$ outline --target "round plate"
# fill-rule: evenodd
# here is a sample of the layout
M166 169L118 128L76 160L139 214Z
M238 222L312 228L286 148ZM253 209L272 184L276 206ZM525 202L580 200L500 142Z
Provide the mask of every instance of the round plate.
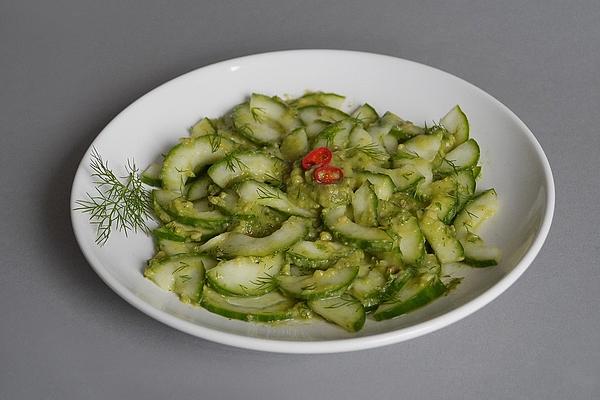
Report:
M71 214L74 231L84 255L102 279L125 300L150 316L177 329L215 342L262 351L298 353L328 353L365 349L399 342L437 330L473 313L502 293L525 271L539 251L549 231L554 209L554 184L548 161L535 137L522 121L506 107L487 93L457 77L425 65L393 57L360 52L320 50L300 50L260 54L222 62L192 71L164 84L145 95L121 112L98 136L92 144L112 168L118 168L133 158L142 169L171 147L179 137L187 136L187 128L204 116L218 117L254 92L276 95L300 95L309 89L346 94L349 107L368 102L380 112L388 110L419 124L435 122L457 103L470 119L471 135L481 146L482 179L478 180L478 189L496 188L501 205L499 213L491 220L482 236L502 250L503 257L498 267L460 270L465 277L460 285L448 295L408 315L382 322L368 321L361 332L351 334L323 321L289 322L270 325L230 320L200 308L180 303L173 294L164 292L142 276L145 263L153 254L153 240L145 234L130 234L127 238L115 231L102 248L95 244L95 231L85 215L74 210ZM89 165L91 147L83 158L75 176L71 196L71 208L93 188Z

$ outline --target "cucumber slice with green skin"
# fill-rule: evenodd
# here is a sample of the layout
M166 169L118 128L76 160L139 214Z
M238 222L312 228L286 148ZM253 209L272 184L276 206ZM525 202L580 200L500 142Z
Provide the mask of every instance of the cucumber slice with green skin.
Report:
M206 203L195 204L180 197L179 197L172 200L169 207L169 212L173 214L177 221L183 224L213 230L224 230L229 222L229 218L227 216L216 210L212 211L206 211Z
M237 193L232 189L225 189L215 196L208 196L208 202L225 214L228 215L234 215L238 214L239 208L238 206L239 202L239 197Z
M304 95L292 101L291 104L295 107L300 108L302 107L315 105L324 106L335 108L341 108L346 97L335 93L316 92L312 92Z
M500 259L500 250L495 247L487 246L482 239L475 235L469 233L466 237L459 239L464 249L465 256L464 263L477 268L493 266L497 265Z
M407 168L415 171L424 179L420 179L414 186L414 194L416 198L423 200L429 198L431 194L431 185L433 178L432 163L419 157L415 158L407 158L395 160L394 164L398 164L402 168Z
M309 139L311 139L318 135L321 131L328 127L330 124L329 122L321 121L318 120L313 122L305 125L305 130Z
M388 175L394 184L397 190L402 191L413 187L421 180L423 180L423 176L419 172L415 166L410 163L399 168L392 169L380 168L382 167L368 166L366 169L370 172Z
M299 120L293 116L292 110L280 99L276 97L271 97L261 94L253 93L251 96L249 106L254 114L260 113L270 120L274 121L283 127L287 132L302 126Z
M295 243L303 239L308 232L307 222L303 219L299 217L292 216L282 224L281 228L268 236L260 238L256 238L236 232L227 232L213 238L200 247L200 251L225 257L246 256L267 256L273 253L286 250Z
M285 137L281 143L280 150L285 159L289 161L293 161L297 160L301 158L308 153L309 149L308 138L305 128L298 128Z
M232 120L236 131L249 140L258 144L270 144L280 142L286 130L278 123L268 118L264 110L257 108L251 108L248 103L244 103L234 108L232 115Z
M316 270L312 275L302 276L296 276L282 275L275 277L279 288L285 294L296 298L308 300L330 297L339 294L349 286L357 275L359 269L358 265L341 268L337 268L333 267L326 270Z
M219 262L215 267L208 271L206 277L208 281L215 290L227 295L252 296L257 296L265 294L275 289L276 286L274 278L280 271L284 263L284 256L281 253L264 257L238 257L231 260L223 261Z
M350 133L353 129L356 123L351 119L345 119L338 122L333 123L321 131L315 138L313 144L312 148L323 147L327 147L333 150L336 149L346 148L349 140Z
M160 187L162 186L162 182L160 177L160 173L162 168L162 165L158 163L151 163L142 173L140 176L141 181L149 186Z
M352 205L354 220L356 223L364 226L378 226L377 213L378 200L375 192L370 182L365 182L355 192L352 199Z
M358 184L361 185L366 181L370 182L375 193L378 199L386 201L390 199L393 194L395 190L395 186L392 180L388 175L375 173L365 172L359 172L355 174Z
M223 295L208 287L204 291L202 298L201 305L209 311L228 318L236 319L245 321L266 322L292 319L296 314L294 307L296 301L285 296L275 291L273 291L261 296L251 297L229 296Z
M422 135L426 133L425 129L416 125L409 121L405 121L398 125L393 127L390 131L390 135L396 138L399 142L403 142L415 136Z
M314 209L310 210L297 206L290 201L286 193L278 189L264 183L248 180L240 184L236 189L242 203L249 204L256 204L266 206L280 211L289 215L295 215L308 218L313 218L317 216L317 210Z
M397 238L398 246L403 263L410 265L414 265L418 264L425 254L425 249L424 245L425 240L418 223L417 218L407 212L403 212L392 219L390 226L391 230Z
M298 116L303 123L307 126L317 121L321 121L329 123L333 123L349 118L349 115L338 109L326 106L314 105L309 105L298 109Z
M232 183L244 180L251 179L261 182L269 182L280 183L288 169L287 163L280 159L261 152L250 151L234 152L221 160L215 163L208 169L207 173L214 182L223 189Z
M191 183L187 185L186 196L188 200L193 201L202 199L208 196L209 192L209 187L212 183L211 179L208 176L204 175Z
M190 136L196 138L194 137L199 137L207 135L212 135L217 133L217 130L214 124L210 119L205 117L195 124L190 128Z
M201 227L196 227L182 224L176 221L172 221L154 230L153 231L153 235L158 238L162 238L175 241L186 242L188 241L199 242L207 240L223 232L225 228L217 229L209 229Z
M172 256L182 254L193 254L196 256L200 257L206 271L214 267L218 262L215 258L208 255L199 253L198 251L199 243L183 242L174 241L166 239L157 239L159 250L168 256Z
M451 228L438 219L436 214L431 212L425 212L419 221L419 225L423 234L433 249L436 255L441 263L448 263L462 261L464 258L464 251L461 244L456 238Z
M457 191L457 213L461 211L469 200L473 197L476 188L476 184L475 177L472 170L463 170L456 173Z
M389 280L385 273L377 269L371 269L366 276L355 278L349 290L350 293L363 304L363 306L369 309L375 306L381 302L384 291L389 282Z
M204 166L215 163L223 158L234 149L234 143L227 139L216 135L201 136L203 137L185 139L168 152L163 162L163 166L161 172L161 178L164 189L174 191L183 192L187 179L194 176Z
M494 215L499 207L496 191L493 188L485 191L473 198L455 218L454 225L457 237L462 238L471 233L477 233L480 226L483 222Z
M366 313L364 308L360 301L347 294L341 296L332 298L312 300L308 301L309 308L326 320L335 324L350 332L356 332L363 328L366 318Z
M182 302L187 303L196 303L200 300L204 283L205 271L201 255L186 254L184 255L177 255L165 258L151 260L144 272L144 276L151 280L161 288L165 290L172 291L177 294Z
M379 118L379 116L376 111L372 106L367 103L365 103L354 111L351 116L356 119L360 120L363 126L367 127L371 124L375 123Z
M394 242L391 236L384 230L377 228L362 226L351 221L346 215L346 206L340 206L323 210L323 216L324 224L333 235L335 237L344 244L363 249L376 252L379 251L390 251L394 246Z
M416 136L398 146L398 151L404 151L430 162L434 160L440 149L442 138L442 133L436 133L438 134Z
M290 262L300 267L314 269L325 269L331 266L341 258L349 255L354 249L335 242L329 241L318 240L314 242L306 241L299 241L288 249L286 255Z
M448 174L453 172L471 168L477 164L480 154L480 150L477 143L474 139L470 139L459 145L446 154L439 167L438 172L444 174Z
M449 176L441 180L435 181L431 186L431 202L425 212L435 215L439 219L446 224L449 224L455 217L458 206L458 186L455 176Z
M393 318L410 312L425 305L447 293L447 288L441 281L437 275L432 274L427 276L416 277L412 279L407 283L394 296L378 306L377 310L373 314L373 318L378 321Z
M466 116L458 105L453 108L441 119L440 123L448 132L454 136L454 145L457 146L465 142L469 139L469 124L468 120Z
M174 219L170 212L170 207L171 201L181 196L179 193L165 190L153 190L152 195L152 202L154 214L164 223L170 222Z

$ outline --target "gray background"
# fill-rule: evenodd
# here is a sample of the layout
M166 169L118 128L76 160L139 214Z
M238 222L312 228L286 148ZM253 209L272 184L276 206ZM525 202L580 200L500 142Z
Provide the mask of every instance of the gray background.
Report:
M200 398L204 399L399 398L426 399L591 399L600 397L600 272L598 268L600 214L596 205L600 194L598 151L600 147L600 3L595 1L495 1L395 2L359 1L254 2L208 1L79 1L29 2L0 0L0 219L3 223L0 239L0 399L19 399ZM340 48L384 53L422 62L455 74L483 88L513 109L533 130L549 157L557 185L557 205L553 227L545 246L531 268L506 293L479 312L441 331L404 343L378 349L337 355L299 356L252 352L210 343L162 325L128 305L99 280L81 255L70 229L68 198L72 177L82 153L106 123L133 100L164 81L201 66L229 58L259 52L296 48Z

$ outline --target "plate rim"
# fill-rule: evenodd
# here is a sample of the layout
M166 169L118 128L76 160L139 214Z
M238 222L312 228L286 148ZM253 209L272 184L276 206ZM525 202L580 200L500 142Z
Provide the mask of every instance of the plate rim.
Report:
M206 340L235 347L268 352L298 354L320 354L347 352L373 348L401 342L429 333L450 325L474 313L498 297L518 279L532 263L544 244L549 233L554 214L555 204L555 188L553 174L548 159L536 137L529 128L516 114L500 101L479 87L455 75L435 67L407 59L384 54L359 51L328 49L295 49L258 53L224 60L194 69L177 76L155 87L135 100L117 114L97 135L83 154L75 173L71 187L70 200L70 214L71 224L77 243L86 260L102 280L118 295L134 307L151 317L175 329ZM126 115L128 110L147 97L175 82L199 71L219 68L226 64L271 57L282 57L300 53L328 53L349 54L362 57L387 59L411 64L416 67L428 69L451 77L470 87L496 105L519 126L535 149L535 153L543 168L546 188L545 208L543 219L535 238L522 258L511 271L483 293L451 311L420 323L388 332L353 338L307 341L282 340L261 338L226 332L206 327L174 316L167 312L156 308L138 297L110 274L101 263L95 261L84 243L75 221L75 190L78 178L85 168L87 156L93 147L107 132L112 125Z

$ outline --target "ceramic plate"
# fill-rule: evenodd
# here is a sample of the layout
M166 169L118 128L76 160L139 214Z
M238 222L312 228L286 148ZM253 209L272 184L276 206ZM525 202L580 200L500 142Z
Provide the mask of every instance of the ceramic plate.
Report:
M322 50L297 50L254 55L222 62L195 70L170 81L153 90L122 111L98 136L92 144L114 169L123 164L132 158L143 168L171 147L179 137L185 136L188 128L203 116L220 116L253 92L298 96L310 89L346 94L348 106L359 105L367 101L381 112L388 110L420 124L437 120L456 104L460 105L470 120L471 134L480 144L483 173L478 189L497 188L501 209L482 235L491 243L501 248L503 257L499 265L493 268L464 270L465 278L455 291L427 306L405 316L382 322L368 320L363 330L353 335L322 321L282 323L269 325L230 320L202 309L180 303L174 295L161 290L141 275L146 262L154 253L152 238L143 234L124 236L116 232L102 248L95 244L95 231L85 215L74 211L71 216L75 235L86 258L102 279L121 297L150 316L184 332L209 340L229 345L264 351L298 353L326 353L358 350L396 343L437 330L474 312L501 294L525 271L539 251L549 231L554 207L554 186L550 167L541 147L527 126L509 109L491 96L468 82L440 70L417 63L388 56L357 52ZM93 189L89 166L90 148L81 161L73 183L71 205Z

